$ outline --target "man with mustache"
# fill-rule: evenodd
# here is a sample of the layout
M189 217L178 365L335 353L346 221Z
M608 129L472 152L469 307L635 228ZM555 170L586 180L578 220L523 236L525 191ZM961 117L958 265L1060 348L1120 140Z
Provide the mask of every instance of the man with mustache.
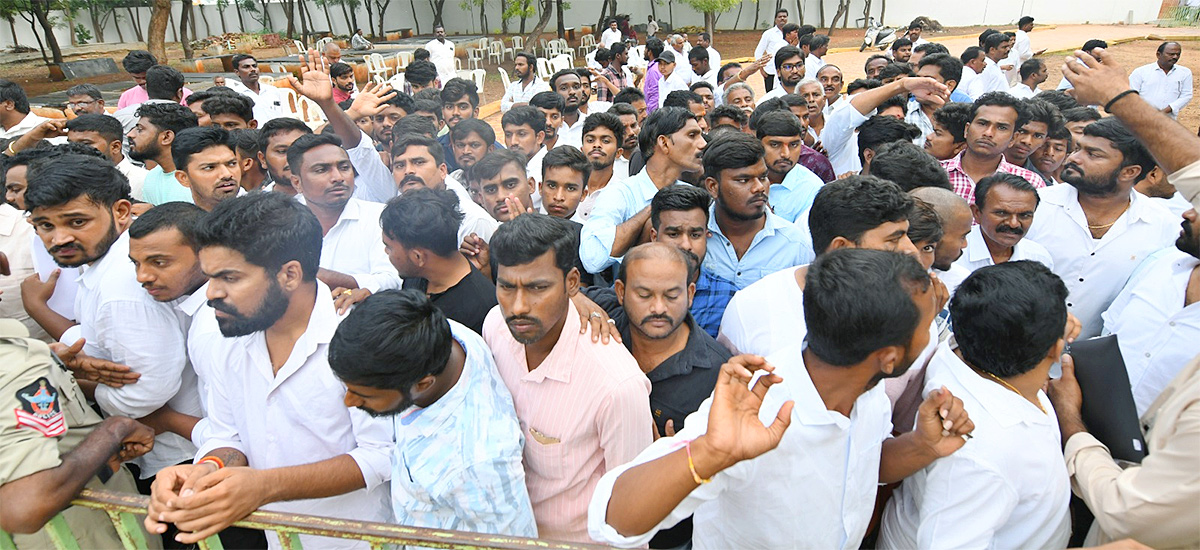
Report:
M329 344L329 364L335 375L346 384L344 404L393 422L396 441L390 450L395 462L390 504L396 524L433 529L449 529L508 536L536 537L538 533L522 466L522 434L511 396L503 384L484 340L476 333L447 317L417 290L381 292L358 305L341 324Z
M774 215L794 224L808 208L824 182L809 169L797 164L803 149L803 124L791 111L779 109L762 113L755 117L756 134L765 152L765 164L770 187L769 192L771 209Z
M769 199L770 184L764 159L765 153L761 142L739 132L721 136L705 149L703 159L704 176L702 184L715 199L708 226L710 233L705 266L713 275L733 282L736 288L744 288L769 274L791 267L808 263L813 259L812 243L807 234L794 224L770 212Z
M533 54L526 52L515 53L513 75L516 79L510 84L501 100L501 112L506 113L515 106L527 105L533 95L551 89L536 73L536 58Z
M975 202L975 182L999 171L1017 175L1025 179L1037 188L1046 187L1043 179L1034 172L1005 161L1004 155L1012 143L1017 129L1023 127L1029 119L1029 113L1024 103L1005 92L990 92L982 95L974 102L965 133L967 147L957 156L940 162L946 170L955 191L969 203Z
M571 298L578 293L580 274L574 266L578 247L577 237L562 220L539 214L523 214L498 228L490 247L497 264L497 306L485 320L483 335L496 360L496 367L512 395L522 433L526 435L524 462L527 482L540 538L591 543L587 523L588 502L602 474L631 459L651 442L650 384L629 352L621 345L596 343L582 334L580 316Z
M543 145L546 127L546 117L540 110L527 104L522 104L514 107L503 115L501 121L506 147L510 150L518 153L526 158L528 175L540 183L541 179L541 163L548 150Z
M820 548L857 548L869 525L878 483L896 482L962 447L974 426L958 398L943 389L935 390L920 404L915 431L891 438L891 409L881 381L903 375L929 342L928 327L939 309L936 286L915 259L886 251L839 250L822 255L807 271L803 302L809 334L771 357L739 356L722 366L714 391L676 436L661 438L631 461L606 473L592 497L588 525L595 540L627 548L644 544L657 532L695 513L694 543L703 548L775 547L799 540ZM750 386L757 372L766 374Z
M479 114L479 93L474 82L458 78L453 78L446 83L440 94L445 125L449 130L437 139L443 145L448 168L450 172L463 168L457 162L453 148L451 132L462 120L477 119ZM499 147L493 137L492 143Z
M145 525L153 533L162 533L171 522L182 532L176 540L187 545L204 539L264 505L281 512L325 515L367 521L385 521L390 515L385 503L391 470L392 429L388 422L344 406L344 388L330 369L327 354L339 320L329 288L316 277L322 245L321 223L309 209L292 198L274 193L254 193L220 203L196 232L201 268L209 280L206 293L222 334L231 341L222 348L221 368L209 385L211 433L195 455L196 463L164 469L155 483ZM314 548L365 548L367 543L301 535L302 542ZM267 535L276 548L276 535Z
M628 140L624 118L636 119L636 112L619 117L611 111L594 113L584 122L582 151L591 167L585 182L585 187L581 188L580 202L570 217L581 223L585 222L590 216L601 193L611 185L614 187L628 178L628 160L621 157L621 151ZM620 104L622 110L633 111L632 106ZM549 204L544 197L543 202L549 213ZM636 143L637 135L632 137Z
M76 324L62 335L62 341L72 342L81 337L86 340L83 350L89 356L128 366L140 376L135 383L118 386L96 385L94 400L107 415L143 418L174 399L198 399L194 376L189 379L184 332L170 304L158 302L139 284L134 264L129 261L130 237L127 231L132 221L128 181L114 166L89 156L66 154L31 163L27 174L33 183L24 194L25 205L37 235L59 267L80 267L79 283L75 302ZM149 480L162 469L188 460L196 449L191 442L175 434L165 433L156 436L154 449L136 461L142 491L148 492ZM191 116L184 106L174 105Z
M1103 326L1101 315L1111 304L1137 266L1149 255L1174 241L1178 232L1176 219L1168 210L1136 192L1133 187L1157 165L1147 150L1117 119L1108 118L1087 125L1079 139L1079 149L1068 157L1059 177L1068 185L1057 185L1040 191L1041 202L1026 237L1044 246L1053 258L1055 273L1063 279L1070 291L1067 308L1083 323L1082 338L1099 335Z
M489 153L467 171L468 187L479 189L483 208L498 222L502 224L533 210L532 195L537 182L527 174L524 156L511 150L502 150Z
M555 144L566 144L578 147L582 144L582 125L588 115L586 111L586 98L581 80L577 72L571 69L564 69L554 74L549 81L551 89L563 98L564 106L562 113L562 125L559 131L559 140Z
M154 167L145 176L142 194L146 202L155 205L175 201L191 201L191 192L181 185L174 174L176 167L171 152L171 146L176 136L181 130L198 126L198 118L187 108L177 103L155 102L144 103L136 109L135 114L138 118L133 129L126 136L129 142L129 157L134 161L155 163Z
M757 100L760 104L774 98L783 96L797 91L797 85L805 78L805 61L801 50L794 46L784 46L777 51L774 58L774 63L778 76L778 87L774 87Z
M444 152L439 143L432 139L418 136L402 138L392 146L392 162L391 169L396 187L401 195L408 190L422 187L434 189L449 189L459 197L459 208L465 215L458 232L458 239L460 243L472 235L485 242L489 241L499 224L482 206L475 201L463 185L448 175Z
M262 124L283 116L289 116L286 112L288 99L280 89L272 85L260 82L259 64L254 56L247 54L238 54L233 57L234 74L237 78L228 80L228 87L254 101L253 118Z
M235 147L228 132L218 127L212 126L185 129L176 136L171 147L172 157L176 167L175 176L180 185L190 190L192 202L205 211L212 211L216 204L245 192L240 188L241 170Z
M299 137L289 148L287 153L293 186L300 191L302 201L320 222L322 234L322 249L317 278L340 295L353 289L364 289L372 293L387 289L400 288L401 280L388 259L382 240L382 232L379 221L384 205L353 198L355 187L354 168L338 137L326 134L310 134Z
M287 117L271 120L259 129L258 138L259 151L257 155L259 161L266 171L270 181L263 186L264 191L280 192L294 197L299 191L292 186L291 174L287 159L287 150L295 140L304 135L311 134L312 130L302 121Z
M461 121L452 128L449 133L452 153L458 169L452 171L450 177L463 183L468 182L464 173L495 149L496 137L491 125L481 120L472 118Z
M975 224L967 235L967 246L962 256L954 263L972 272L983 267L1013 261L1030 260L1040 262L1053 271L1054 262L1048 251L1042 245L1024 238L1035 218L1035 212L1040 200L1036 189L1027 181L1013 174L998 173L982 179L977 186L976 203L970 206Z
M1045 181L1047 176L1041 173L1033 159L1034 155L1045 145L1050 135L1059 131L1064 125L1063 119L1057 108L1053 105L1036 98L1022 99L1030 118L1019 128L1014 136L1011 146L1005 151L1005 161L1037 173Z

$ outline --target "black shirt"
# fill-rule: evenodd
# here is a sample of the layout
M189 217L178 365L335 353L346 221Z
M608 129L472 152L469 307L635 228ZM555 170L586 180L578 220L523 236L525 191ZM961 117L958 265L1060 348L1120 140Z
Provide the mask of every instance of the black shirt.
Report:
M472 265L469 273L453 286L441 293L429 295L431 302L442 311L445 316L481 334L485 318L491 309L497 305L495 285ZM401 288L427 292L428 280L421 278L405 278Z

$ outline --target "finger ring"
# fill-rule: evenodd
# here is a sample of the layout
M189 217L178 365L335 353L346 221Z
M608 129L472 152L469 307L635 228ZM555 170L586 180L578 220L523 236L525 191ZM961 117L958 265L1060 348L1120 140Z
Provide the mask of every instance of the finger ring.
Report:
M352 290L350 289L345 289L341 294L341 295L346 296L352 295Z
M590 313L590 317L594 318L598 318L603 317L597 312L594 311Z
M615 327L615 320L614 320L610 318L610 319L607 320L608 323L614 325Z

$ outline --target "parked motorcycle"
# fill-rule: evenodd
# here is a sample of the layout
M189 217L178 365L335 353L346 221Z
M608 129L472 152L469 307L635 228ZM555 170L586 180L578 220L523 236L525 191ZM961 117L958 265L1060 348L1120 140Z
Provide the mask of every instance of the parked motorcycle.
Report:
M863 42L859 51L863 51L869 47L876 47L881 51L885 50L898 38L897 29L887 27L877 24L874 18L870 16L864 36ZM862 19L857 20L862 22Z

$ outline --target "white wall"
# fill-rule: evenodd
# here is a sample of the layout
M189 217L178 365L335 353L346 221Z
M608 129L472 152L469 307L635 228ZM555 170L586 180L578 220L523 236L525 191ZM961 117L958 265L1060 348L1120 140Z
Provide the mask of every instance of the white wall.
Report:
M891 26L905 25L915 17L925 14L946 26L989 25L1011 25L1022 15L1032 15L1040 23L1123 23L1131 10L1133 23L1143 23L1155 20L1163 0L970 0L964 1L888 0L884 23ZM422 33L430 33L434 13L426 0L392 0L385 16L385 29L414 27L412 9L414 4ZM461 9L459 0L446 0L443 17L449 33L480 33L478 12ZM659 21L668 21L672 12L675 26L703 26L703 16L681 2L677 0L654 6ZM603 2L599 0L574 0L565 14L565 26L595 25ZM762 28L769 23L775 4L772 0L758 0L759 22L753 22L756 5L754 0L743 0L739 29ZM619 0L617 12L630 15L633 22L644 23L651 12L650 0ZM791 12L793 22L798 20L797 4L803 7L805 23L818 25L818 0L784 0L782 5ZM120 19L108 21L105 31L106 42L114 43L118 40L115 25L120 24L126 40L135 41L134 22L128 19L126 10L119 9ZM210 34L221 34L222 28L214 0L200 0L209 4L195 7L198 33L205 34L205 26L198 10L204 9L211 26ZM35 48L37 43L27 23L17 17L16 24L18 43ZM340 6L331 6L332 27L337 34L350 34ZM489 31L500 29L499 0L487 0ZM285 28L287 23L280 4L271 4L272 24L277 31ZM323 9L310 2L309 6L315 26L324 30L328 25ZM13 41L8 25L0 20L0 48L11 46ZM732 29L737 17L737 8L719 18L718 28ZM853 0L850 12L850 24L862 16L863 0ZM238 22L235 8L229 7L225 16L231 32L237 32ZM70 32L65 26L54 30L60 45L70 45ZM261 26L247 13L245 31L257 31ZM826 0L826 19L831 19L836 7L836 0ZM359 25L365 28L369 25L366 12L360 7L358 14ZM142 26L149 24L149 8L140 8ZM82 13L76 21L91 30L90 18ZM875 0L871 15L878 17L881 0ZM180 5L174 2L174 24L178 24ZM519 20L511 20L509 30L515 33L519 28ZM535 16L528 19L527 30L537 24ZM556 20L553 16L546 30L553 32ZM175 35L168 29L167 38L171 42Z

